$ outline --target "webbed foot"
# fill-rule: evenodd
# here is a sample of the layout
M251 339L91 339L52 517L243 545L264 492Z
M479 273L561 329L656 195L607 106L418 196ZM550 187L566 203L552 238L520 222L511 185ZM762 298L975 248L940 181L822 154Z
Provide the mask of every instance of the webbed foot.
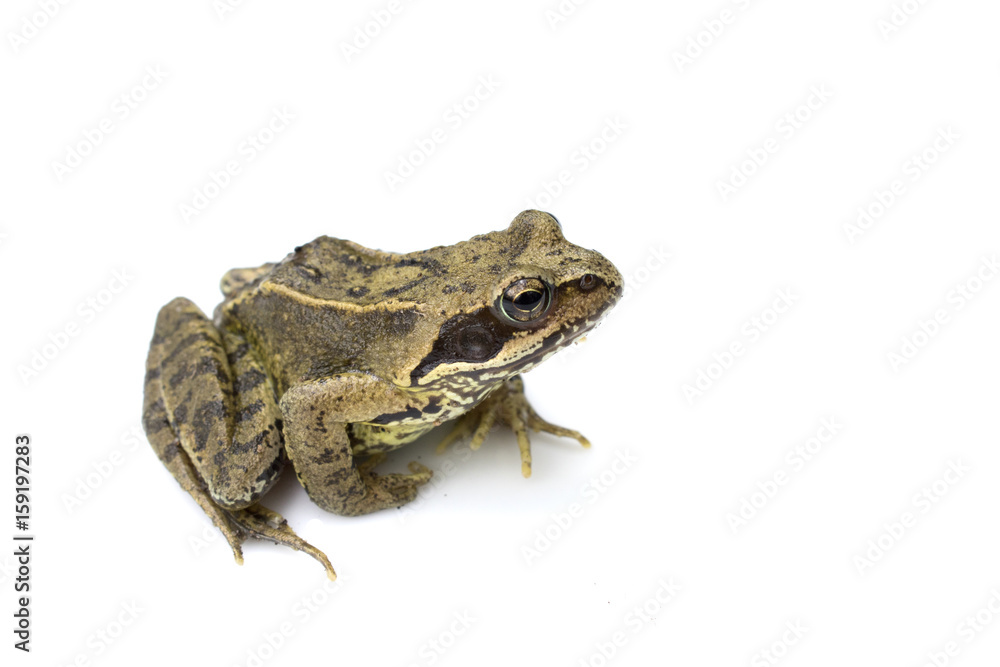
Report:
M308 554L321 563L324 567L330 580L335 582L337 575L326 555L321 551L302 539L288 526L287 522L280 514L258 504L242 509L225 511L231 521L238 529L240 542L250 537L274 542ZM235 552L242 552L238 542L234 542L228 531L223 531ZM242 558L238 556L237 561L242 564Z

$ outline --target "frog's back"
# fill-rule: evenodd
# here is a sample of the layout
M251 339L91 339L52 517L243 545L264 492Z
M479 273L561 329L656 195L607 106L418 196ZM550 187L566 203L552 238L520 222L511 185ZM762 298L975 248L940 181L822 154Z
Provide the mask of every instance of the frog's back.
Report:
M402 301L422 301L422 285L447 273L445 257L435 257L450 250L442 247L416 253L400 254L370 249L350 241L323 236L298 248L270 271L263 282L266 286L290 291L308 298L363 307Z
M450 305L461 311L481 302L487 281L483 274L494 274L502 269L486 260L494 254L483 249L503 246L502 234L494 232L476 237L473 241L402 254L367 248L351 241L323 236L296 249L277 265L271 265L255 286L300 295L306 298L360 307L393 307L402 304L420 304L437 303L445 296Z
M216 311L216 323L223 328L232 327L244 333L281 389L303 378L323 377L340 371L362 371L385 374L404 364L396 358L408 351L401 341L412 339L418 322L432 328L438 326L428 318L420 318L418 314L426 300L435 279L449 273L437 255L450 249L440 248L404 255L365 248L350 241L323 236L295 249L279 263L230 271L222 281L226 298ZM431 336L422 333L417 340Z

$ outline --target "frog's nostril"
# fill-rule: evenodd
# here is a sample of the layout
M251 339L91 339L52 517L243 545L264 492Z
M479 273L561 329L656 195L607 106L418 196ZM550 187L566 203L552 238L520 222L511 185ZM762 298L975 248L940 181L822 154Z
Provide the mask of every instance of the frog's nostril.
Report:
M590 290L594 288L597 284L597 278L592 274L585 274L580 280L579 286L583 290Z

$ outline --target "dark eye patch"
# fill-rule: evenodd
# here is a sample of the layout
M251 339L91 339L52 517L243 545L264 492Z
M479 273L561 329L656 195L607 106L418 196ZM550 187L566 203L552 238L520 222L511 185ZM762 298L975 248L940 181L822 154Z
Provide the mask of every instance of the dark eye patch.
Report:
M454 316L443 323L431 352L421 361L411 373L411 379L414 383L440 364L463 362L480 363L493 358L502 350L505 342L514 335L516 329L500 321L487 309L479 309L470 313L465 313Z

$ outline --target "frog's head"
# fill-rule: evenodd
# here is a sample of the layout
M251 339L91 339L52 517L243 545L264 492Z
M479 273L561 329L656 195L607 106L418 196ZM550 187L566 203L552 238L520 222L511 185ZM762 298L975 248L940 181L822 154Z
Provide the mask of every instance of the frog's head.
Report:
M579 247L567 241L556 218L544 212L529 210L518 215L506 230L477 237L467 242L475 269L468 274L475 288L477 306L453 315L442 323L432 349L411 372L411 381L422 386L444 379L481 388L492 385L531 368L591 330L619 299L623 289L623 278L611 262L597 252Z

